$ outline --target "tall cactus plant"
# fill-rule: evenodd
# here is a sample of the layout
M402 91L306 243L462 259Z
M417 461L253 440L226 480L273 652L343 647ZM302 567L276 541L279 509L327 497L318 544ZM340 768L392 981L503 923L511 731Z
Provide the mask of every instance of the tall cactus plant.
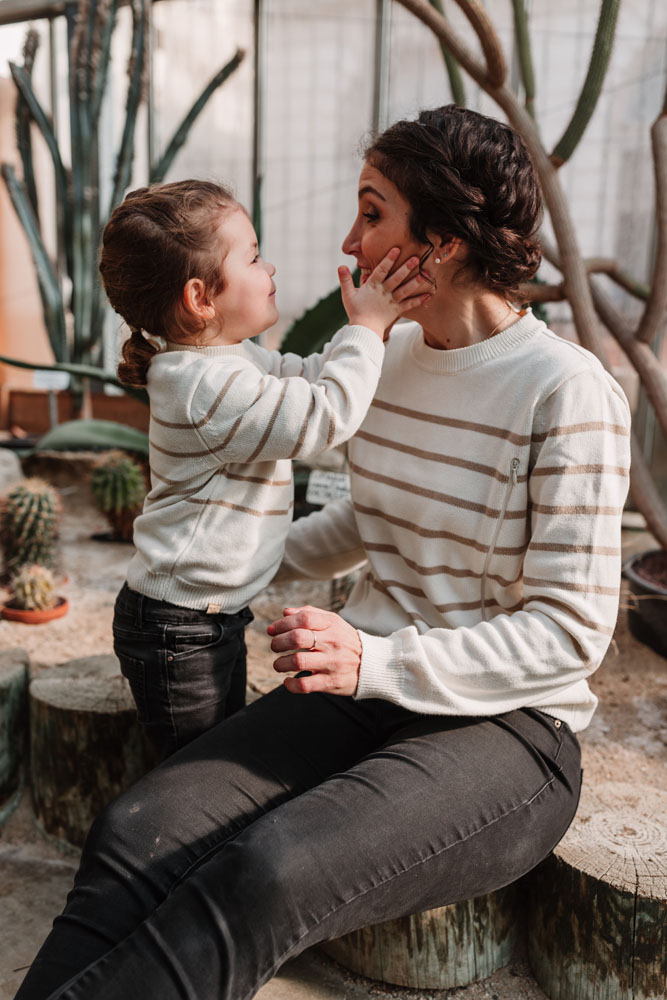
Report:
M96 376L103 361L104 301L97 271L97 262L101 229L112 210L122 199L131 181L138 111L146 93L151 0L130 0L132 27L124 124L114 166L111 199L103 204L100 186L100 117L110 69L112 39L116 25L119 0L80 0L65 4L68 34L70 137L69 156L65 157L51 120L35 93L31 77L38 41L35 31L28 32L22 66L9 63L17 93L16 126L23 176L20 180L11 164L3 163L0 169L11 200L29 242L42 299L44 319L58 368L72 373L73 377ZM39 218L30 133L33 124L45 139L54 170L55 199L58 215L58 238L67 282L46 249ZM245 54L241 49L209 81L179 125L161 157L151 167L149 181L162 180L195 121L214 92L237 69ZM0 361L11 363L13 359L2 357ZM107 372L106 382L115 381Z

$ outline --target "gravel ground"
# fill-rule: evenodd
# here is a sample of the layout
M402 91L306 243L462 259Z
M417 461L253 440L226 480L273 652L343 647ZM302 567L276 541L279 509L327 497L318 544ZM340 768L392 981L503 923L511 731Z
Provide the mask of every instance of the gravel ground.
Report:
M628 631L622 611L613 644L592 683L601 703L590 728L581 737L586 782L630 781L658 789L667 787L667 674L665 660L634 640ZM34 672L83 656L111 651L111 622L115 595L122 583L132 546L91 541L91 535L107 530L104 519L92 509L86 488L68 477L61 486L66 510L62 533L62 564L65 577L61 590L71 603L68 616L37 628L0 620L0 649L21 646L30 653ZM73 876L75 859L62 857L35 829L28 793L0 834L0 937L5 943L0 954L0 1000L12 997L24 972L64 900ZM533 978L521 953L505 968L483 982L448 991L422 991L391 987L354 976L313 951L290 963L259 994L261 1000L356 1000L363 998L414 1000L464 998L468 1000L546 1000ZM276 685L265 627L288 605L329 603L329 585L298 584L269 588L254 605L255 621L249 632L249 687L256 697ZM653 546L651 538L644 533L633 532L624 534L624 556Z

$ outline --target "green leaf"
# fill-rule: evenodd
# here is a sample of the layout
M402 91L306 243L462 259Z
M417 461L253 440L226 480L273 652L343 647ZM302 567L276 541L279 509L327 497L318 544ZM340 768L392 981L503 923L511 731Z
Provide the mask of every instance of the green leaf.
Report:
M280 352L285 353L291 352L304 356L317 352L330 340L334 333L348 322L347 316L343 306L340 288L335 288L294 322L286 332L280 346ZM353 279L358 280L359 271L355 270Z
M144 83L144 72L147 54L147 0L131 0L133 24L130 59L128 71L129 76L123 133L117 157L113 183L113 190L109 210L109 216L114 208L122 199L123 194L130 182L134 155L134 136L138 109L143 97Z
M466 107L466 100L465 89L459 63L442 41L439 42L449 80L453 100L459 107ZM442 0L430 0L431 6L445 18L444 6Z
M193 124L213 94L235 71L243 60L245 53L242 49L238 49L230 61L216 73L203 90L181 122L174 133L158 163L153 166L150 172L150 183L161 183L166 175L175 157L185 142Z
M68 359L68 349L64 310L60 286L52 264L44 246L37 221L23 186L16 177L13 167L5 162L0 169L14 208L27 237L34 264L42 299L45 323L54 354L60 362Z
M149 406L149 398L147 392L142 388L126 385L120 382L115 374L94 366L71 363L55 363L51 365L23 361L6 356L0 356L0 363L31 370L56 370L66 372L76 377L95 379L105 384L110 384L122 389L128 395L136 399Z
M67 197L67 186L66 173L52 124L37 98L34 92L30 78L25 69L9 62L10 70L15 84L20 94L27 106L33 119L40 130L45 140L53 161L58 196L65 204Z
M36 445L36 451L53 450L95 450L116 449L148 455L148 434L116 422L92 419L82 419L62 423L45 434Z

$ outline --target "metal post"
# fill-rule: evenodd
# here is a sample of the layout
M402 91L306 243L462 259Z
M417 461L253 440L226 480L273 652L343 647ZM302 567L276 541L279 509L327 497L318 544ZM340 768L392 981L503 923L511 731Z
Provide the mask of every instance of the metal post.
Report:
M391 0L376 0L376 23L374 65L374 80L372 118L372 128L375 133L379 132L387 126L389 83L390 46L391 28L391 15L392 5Z
M252 217L260 248L262 240L262 222L261 203L263 172L263 131L264 93L265 37L266 33L265 16L265 6L263 0L254 0L254 69L253 92L253 138L252 161Z
M147 61L147 112L146 116L147 136L148 172L149 176L156 159L155 150L155 124L154 101L154 77L153 70L155 43L155 32L152 1L148 8L148 38Z

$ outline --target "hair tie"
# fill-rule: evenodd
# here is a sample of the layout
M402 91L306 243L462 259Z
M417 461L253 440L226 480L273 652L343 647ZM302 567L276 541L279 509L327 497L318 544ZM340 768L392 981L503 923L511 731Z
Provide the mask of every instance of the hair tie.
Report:
M133 336L137 334L143 338L143 332L142 327L129 324L130 331Z

